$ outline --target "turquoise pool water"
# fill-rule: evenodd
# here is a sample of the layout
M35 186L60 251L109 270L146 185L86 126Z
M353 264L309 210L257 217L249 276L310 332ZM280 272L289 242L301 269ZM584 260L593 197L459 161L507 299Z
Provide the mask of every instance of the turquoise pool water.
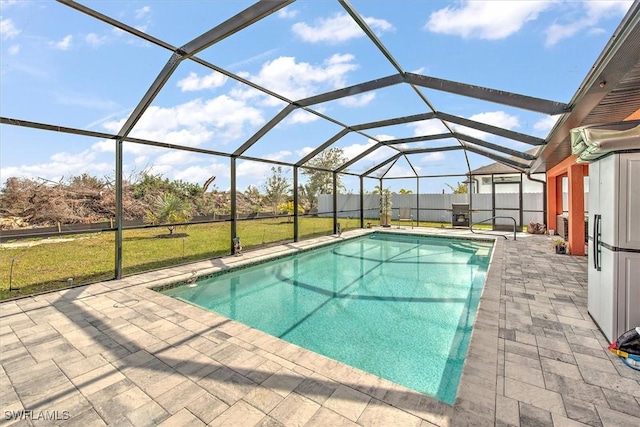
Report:
M200 280L197 285L175 287L163 293L198 305L288 341L451 404L454 402L479 299L484 282L492 246L491 242L378 233L319 248Z

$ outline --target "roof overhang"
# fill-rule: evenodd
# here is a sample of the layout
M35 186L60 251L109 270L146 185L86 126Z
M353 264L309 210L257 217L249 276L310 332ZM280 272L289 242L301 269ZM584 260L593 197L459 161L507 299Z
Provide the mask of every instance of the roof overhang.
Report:
M623 121L640 108L640 24L640 2L635 1L607 45L602 52L569 104L572 108L570 113L565 114L556 124L547 138L547 144L531 167L532 172L545 172L571 156L571 129L582 126Z

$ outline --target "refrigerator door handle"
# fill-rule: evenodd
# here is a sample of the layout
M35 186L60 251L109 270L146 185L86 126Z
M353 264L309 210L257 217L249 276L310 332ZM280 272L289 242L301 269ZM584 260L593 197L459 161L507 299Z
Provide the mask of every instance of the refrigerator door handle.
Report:
M600 259L601 249L600 234L601 236L601 215L597 214L594 215L593 234L593 251L594 267L597 271L601 271Z

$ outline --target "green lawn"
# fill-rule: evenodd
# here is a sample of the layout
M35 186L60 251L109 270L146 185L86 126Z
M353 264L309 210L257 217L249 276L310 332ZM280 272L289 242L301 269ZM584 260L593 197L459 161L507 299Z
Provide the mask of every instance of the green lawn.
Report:
M114 278L115 232L67 236L63 236L59 239L21 240L13 243L26 245L0 248L0 300L50 290L68 287L68 279L72 277L74 285L93 283ZM128 230L123 231L123 274L127 275L230 254L230 222L215 223L177 227L175 233L177 237L167 238L168 231L165 227ZM285 218L270 218L237 222L237 232L245 251L270 244L293 241L293 222ZM299 239L304 240L312 237L333 234L332 218L301 217L299 223ZM339 218L343 231L360 227L359 219L349 219ZM421 222L420 227L448 227L448 224ZM376 226L380 223L376 220L364 220ZM13 291L9 292L10 280ZM14 271L10 275L12 263ZM403 222L402 227L410 225Z

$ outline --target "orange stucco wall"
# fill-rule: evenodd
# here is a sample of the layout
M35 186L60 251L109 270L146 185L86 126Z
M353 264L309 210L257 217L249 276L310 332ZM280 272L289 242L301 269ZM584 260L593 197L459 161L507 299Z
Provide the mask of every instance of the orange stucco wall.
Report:
M576 163L577 156L574 155L567 158L562 162L551 169L547 173L547 225L549 229L557 229L556 216L563 212L562 189L562 177L568 177L569 205L567 210L569 211L568 228L568 241L569 253L573 255L585 255L585 230L584 203L584 176L588 176L588 165Z
M577 155L567 158L547 172L547 229L557 229L556 216L563 212L562 187L562 180L565 175L568 179L569 202L568 239L569 253L573 255L585 255L585 246L584 187L584 177L588 175L588 164L576 164ZM624 120L640 120L640 108L634 113Z

